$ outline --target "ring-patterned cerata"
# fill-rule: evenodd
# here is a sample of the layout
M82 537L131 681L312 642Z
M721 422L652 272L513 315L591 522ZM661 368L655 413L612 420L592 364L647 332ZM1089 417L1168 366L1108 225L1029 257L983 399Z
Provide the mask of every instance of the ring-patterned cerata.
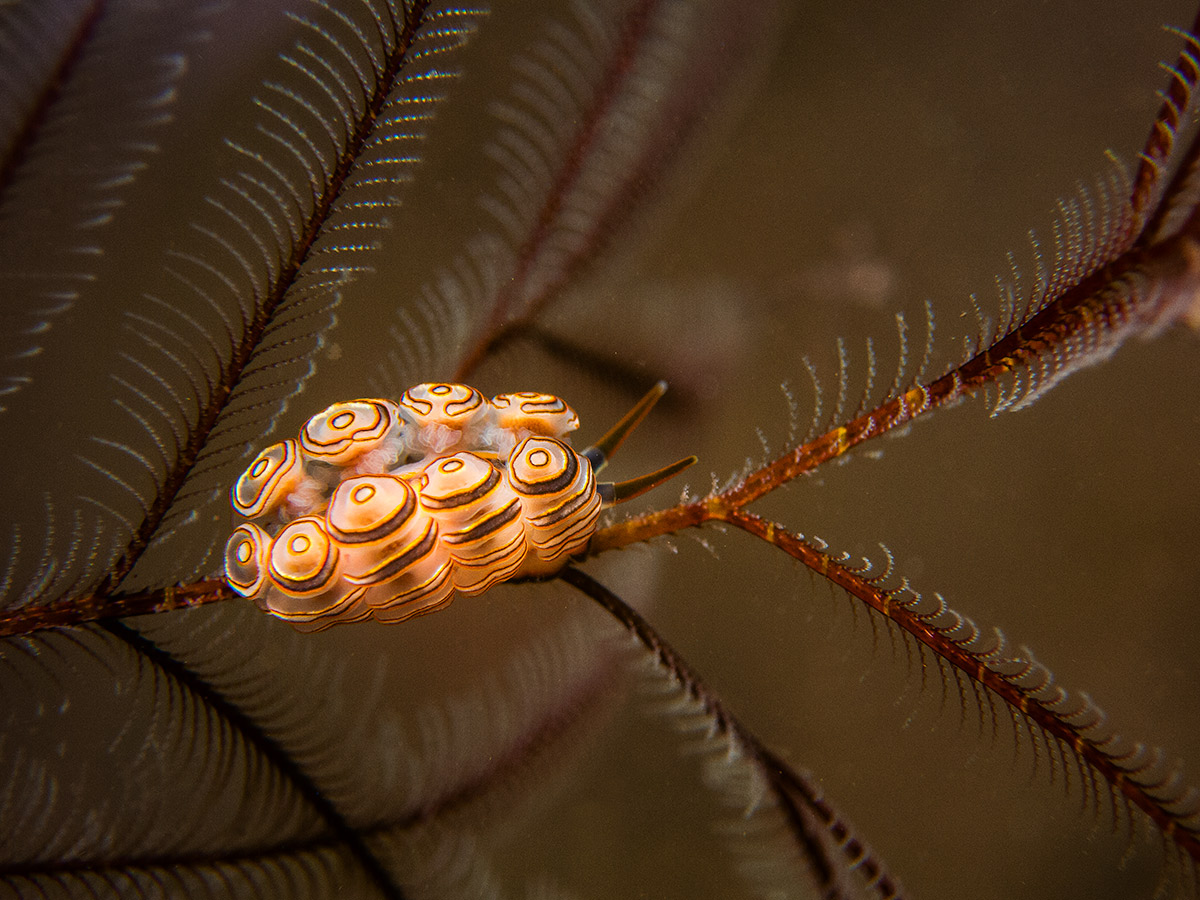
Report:
M560 566L565 559L582 552L595 529L602 505L591 464L562 441L551 438L529 437L522 441L511 454L506 472L508 483L520 499L527 542L538 562L537 568L549 572ZM533 570L532 558L526 568Z
M292 439L272 445L261 451L237 481L232 492L232 505L237 512L249 518L257 518L272 512L284 503L287 498L300 484L305 476L300 454L299 444Z
M489 401L476 389L461 384L429 383L409 388L398 401L363 399L336 403L307 420L298 439L273 444L257 456L233 487L233 509L253 521L237 525L226 546L225 578L233 590L301 630L319 630L334 624L368 619L392 623L443 607L457 594L476 595L507 579L550 576L586 548L603 508L657 486L695 461L693 456L626 483L597 483L595 474L666 389L662 382L592 447L578 453L562 438L579 425L575 412L557 396L533 392L501 394Z
M244 596L256 596L264 591L268 582L268 556L271 546L271 537L260 527L252 523L243 523L237 527L227 543L225 566L227 580L233 589Z
M526 553L525 535L521 520L520 502L495 465L471 452L460 452L452 456L438 459L428 465L422 478L419 496L421 506L436 524L440 540L449 549L455 568L454 581L456 590L466 595L479 594L495 584L513 577L520 569Z
M301 433L300 444L309 458L337 465L345 465L368 451L376 450L402 426L394 404L377 399L335 403L307 421Z

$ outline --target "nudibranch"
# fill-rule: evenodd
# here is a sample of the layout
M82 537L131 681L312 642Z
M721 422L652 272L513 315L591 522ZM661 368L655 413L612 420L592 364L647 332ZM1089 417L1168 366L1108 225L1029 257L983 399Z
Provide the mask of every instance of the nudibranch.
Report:
M661 381L594 446L577 453L565 437L579 426L578 416L560 397L534 392L504 393L488 400L478 390L462 384L426 383L407 389L398 401L371 398L336 403L306 421L298 437L273 444L259 453L231 489L232 508L249 521L236 526L226 546L225 575L231 589L304 632L367 619L393 623L444 607L456 595L478 595L504 580L550 576L586 549L603 509L656 487L696 461L692 456L641 477L620 483L597 483L596 474L667 389Z

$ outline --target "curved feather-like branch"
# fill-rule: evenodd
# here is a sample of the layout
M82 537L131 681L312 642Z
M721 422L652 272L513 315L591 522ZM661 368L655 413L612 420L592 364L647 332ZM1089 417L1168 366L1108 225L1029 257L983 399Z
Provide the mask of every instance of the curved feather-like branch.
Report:
M309 836L316 819L293 782L279 778L263 761L270 758L269 746L223 714L220 699L175 661L122 625L109 630L89 629L6 642L0 650L3 671L5 731L22 733L32 752L15 766L8 754L0 820L5 833L0 854L0 882L12 889L66 881L66 893L86 895L90 880L117 876L116 869L153 869L219 848L236 868L238 840L224 836L234 821L244 841L241 851L276 834ZM124 767L127 785L120 799L83 801L90 780L109 780ZM117 726L89 721L89 708L97 708L105 694L119 698L124 713ZM62 741L60 754L38 752L35 735ZM23 790L34 770L47 788L43 795ZM165 773L189 772L186 782L173 782ZM97 741L107 752L92 758ZM80 816L79 804L92 811ZM55 715L38 714L49 707Z
M335 842L345 848L385 899L398 900L403 896L399 886L394 883L361 836L353 830L341 813L282 746L221 692L190 668L130 626L120 622L108 622L101 626L118 639L130 645L141 660L162 670L167 678L179 684L183 690L194 696L215 718L227 724L283 779L289 783L320 818L331 833Z
M328 21L296 17L306 34L281 61L300 72L298 88L265 80L265 94L256 100L271 124L260 124L262 150L230 141L230 149L246 159L249 168L239 173L241 183L225 182L226 193L211 200L219 215L247 232L265 237L274 223L277 243L265 247L255 269L270 273L265 284L253 277L238 298L254 297L252 308L245 309L240 335L210 387L197 423L188 430L179 461L157 493L127 552L97 589L102 594L121 582L148 549L137 583L161 582L160 566L178 572L178 547L196 539L180 534L205 505L220 502L233 473L246 461L248 434L259 435L304 383L340 295L379 244L371 235L389 227L388 211L399 205L398 193L420 156L401 147L415 143L439 96L438 84L454 74L438 67L438 57L459 46L471 32L476 11L467 9L437 10L425 2L397 8L368 6L376 31L367 35L345 17L324 9ZM267 146L276 142L323 174L314 189L295 172L286 178L269 161ZM315 86L335 112L318 115L305 98ZM312 156L318 123L330 131L325 149ZM207 553L195 563L197 573L212 568L212 540ZM241 262L241 252L213 238L231 262ZM280 208L291 212L284 230L276 223ZM363 68L354 54L365 53L371 65ZM235 278L236 265L225 270Z
M255 895L288 896L287 882L309 884L314 896L332 896L354 884L374 895L400 897L419 884L421 896L454 896L453 880L487 862L486 831L504 832L521 806L554 785L553 775L605 720L612 703L613 654L573 618L516 639L492 677L448 697L413 698L411 713L398 709L385 656L353 666L311 640L273 628L252 610L228 605L201 619L164 616L0 642L0 704L5 734L22 734L21 742L0 745L0 893L61 888L66 896L85 896L106 882L125 885L128 897L152 892L154 881L194 886L208 872L221 873L211 896L243 896L246 884L262 883ZM474 834L474 852L445 871L447 848ZM122 711L99 724L90 720L93 693ZM93 786L118 777L129 781L117 803ZM39 738L59 743L61 753L48 755L35 749ZM95 742L108 749L98 760L91 756ZM444 848L431 858L419 854L432 845ZM431 884L447 882L445 893L431 893ZM363 683L362 665L376 674Z
M1162 751L1124 738L1112 729L1105 714L1086 694L1068 692L1056 684L1052 673L1024 648L1013 654L999 630L986 631L948 606L941 597L925 598L903 578L894 581L891 564L877 576L856 568L779 525L740 510L723 520L781 549L887 618L968 678L1003 700L1014 717L1023 717L1059 742L1062 748L1093 769L1111 790L1145 813L1168 840L1194 860L1200 861L1200 791L1183 783L1177 766L1164 765Z
M694 671L638 613L613 592L581 570L569 565L559 576L601 606L649 650L672 679L699 705L710 737L725 736L739 752L748 756L765 780L788 825L794 846L808 863L824 897L842 897L844 879L855 869L865 878L865 887L882 898L903 897L902 887L870 849L854 835L853 829L822 796L821 791L808 777L796 771L766 749L756 737L744 727Z
M1162 102L1146 144L1140 155L1131 204L1136 219L1146 221L1143 230L1157 240L1167 238L1174 230L1168 222L1177 218L1182 206L1194 207L1196 201L1194 183L1196 175L1197 158L1200 153L1200 138L1193 136L1191 144L1180 156L1180 162L1169 180L1166 176L1173 153L1178 132L1186 126L1188 113L1194 109L1194 92L1200 76L1200 42L1196 35L1200 34L1200 14L1188 32L1176 30L1185 43L1174 66L1164 66L1169 76L1168 86L1162 93Z
M86 364L70 367L67 381L28 396L6 432L13 458L35 473L46 465L19 436L33 429L47 403L77 411L65 418L77 450L54 477L29 479L46 487L10 497L10 586L0 603L9 609L54 601L70 593L106 597L116 592L141 593L212 571L224 491L248 451L247 434L261 435L308 377L337 303L357 272L367 267L417 162L422 131L452 74L441 62L469 36L478 13L469 9L365 0L347 12L319 2L291 20L300 35L246 104L256 118L226 139L199 182L198 216L147 238L138 249L145 258L161 254L161 270L142 261L123 290L119 315L89 307L78 318L96 329L96 335L68 335L53 352L62 357L80 338L92 341ZM42 535L29 526L41 509L47 523ZM157 197L138 195L141 203L163 202Z

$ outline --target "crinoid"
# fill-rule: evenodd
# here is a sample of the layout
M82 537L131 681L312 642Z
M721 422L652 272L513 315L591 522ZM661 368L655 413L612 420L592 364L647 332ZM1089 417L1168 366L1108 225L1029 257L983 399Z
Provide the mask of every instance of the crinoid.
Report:
M1200 839L1197 583L1196 326L1200 272L1197 12L1180 1L1023 6L846 3L796 11L704 0L506 4L484 10L400 0L287 0L253 3L0 2L0 441L7 470L0 575L0 897L525 897L1196 896ZM591 450L572 450L566 432L592 439L661 379L671 387L600 482L595 471L648 403ZM611 513L598 507L663 479L662 463L694 452L701 466Z

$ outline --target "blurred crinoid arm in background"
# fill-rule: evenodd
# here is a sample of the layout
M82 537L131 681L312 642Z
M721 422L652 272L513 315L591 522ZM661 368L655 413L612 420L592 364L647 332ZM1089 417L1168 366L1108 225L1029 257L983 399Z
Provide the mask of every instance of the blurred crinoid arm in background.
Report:
M57 896L630 896L884 896L900 890L883 857L916 894L1111 896L1196 889L1194 798L1160 743L1193 762L1197 745L1194 597L1194 341L1171 326L1193 319L1195 152L1191 130L1195 42L1157 26L1193 20L1187 3L1066 5L1060 12L894 9L866 3L796 12L768 70L775 14L765 5L643 1L492 10L381 0L233 5L105 2L0 4L0 444L7 469L0 574L0 849L0 892ZM304 638L236 601L218 577L230 484L256 451L329 403L455 376L487 391L552 390L578 407L588 437L659 376L673 382L666 402L614 464L622 479L694 450L717 475L672 508L660 490L597 534L591 559L558 582L504 586L403 627L344 626ZM961 300L1065 189L1049 238L1003 266L999 296ZM632 654L651 717L621 708L617 662ZM827 585L868 620L825 603ZM743 125L718 114L748 100ZM1049 671L1095 695L1059 691ZM1167 853L1133 853L1145 833Z

